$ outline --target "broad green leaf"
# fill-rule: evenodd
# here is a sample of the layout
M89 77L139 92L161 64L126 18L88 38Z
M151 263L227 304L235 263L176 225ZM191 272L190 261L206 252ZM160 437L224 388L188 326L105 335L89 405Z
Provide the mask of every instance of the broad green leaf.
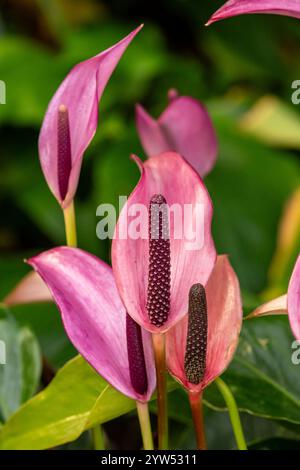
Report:
M244 321L242 333L237 353L232 363L223 378L230 387L236 399L240 410L259 416L275 420L281 420L300 425L300 395L299 366L292 363L292 355L296 351L291 347L294 339L290 331L287 317L267 317ZM208 404L219 409L224 409L224 402L213 384L207 390L204 397Z
M168 406L169 416L172 420L170 425L171 431L172 448L188 449L195 447L194 440L194 431L191 416L191 412L187 394L181 387L169 394L168 401ZM236 444L228 412L227 410L220 412L220 410L213 409L209 403L205 399L203 409L207 442L209 450L236 449ZM296 433L300 431L300 426L293 425L294 429L290 430L285 427L282 421L276 421L255 416L244 412L240 412L240 416L244 433L247 443L255 443L262 440L277 438L292 439L298 439L299 435Z
M5 363L0 365L0 409L2 416L6 419L34 394L39 383L41 369L40 352L38 343L34 335L28 327L20 327L16 322L13 317L9 315L1 316L0 323L0 339L5 345Z
M300 448L300 440L298 439L289 439L285 438L275 437L276 438L265 439L254 442L249 446L249 450L299 450Z
M75 440L86 430L97 424L109 421L135 408L134 400L127 398L110 385L94 371L82 357L76 356L61 369L48 387L25 404L13 415L0 432L0 449L43 449L53 447ZM170 384L170 390L175 387L173 380Z
M237 401L240 411L280 422L283 427L290 423L296 424L291 429L298 433L300 429L300 390L299 371L300 365L293 364L292 355L296 350L291 348L294 340L286 317L266 317L244 321L239 347L232 363L222 377L230 387ZM170 413L171 417L182 424L188 424L190 417L190 412L186 395L184 391L180 389L173 393L170 398ZM226 410L225 404L216 386L213 384L204 391L204 404L216 410L222 411ZM180 404L180 413L177 412Z
M76 439L85 430L97 423L102 423L129 411L135 407L134 401L119 393L95 372L81 357L77 356L66 364L57 374L49 386L24 405L13 415L0 432L0 449L41 449L53 447Z

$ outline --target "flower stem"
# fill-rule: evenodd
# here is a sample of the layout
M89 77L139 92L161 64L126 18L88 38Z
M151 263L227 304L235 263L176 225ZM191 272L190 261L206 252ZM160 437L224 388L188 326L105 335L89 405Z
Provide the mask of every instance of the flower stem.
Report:
M207 446L206 442L204 422L203 415L202 396L202 392L193 392L189 391L188 395L192 414L192 416L195 432L197 447L197 449L203 450L207 450Z
M77 240L76 219L75 215L74 200L63 210L65 225L66 242L68 246L73 247L77 247ZM95 450L105 450L104 443L104 436L103 431L101 425L99 425L91 429L93 438Z
M74 202L72 201L63 211L64 214L65 228L67 245L72 247L76 247L77 245L76 221L75 218Z
M168 428L167 405L166 375L166 358L165 335L159 333L154 335L153 333L152 338L154 353L156 369L157 385L157 393L158 415L158 446L159 450L168 450Z
M99 425L100 426L96 426L90 431L92 432L92 436L94 448L94 450L105 450L104 437L104 435L102 427Z
M153 439L152 435L150 417L149 412L148 403L144 403L137 401L136 400L136 404L139 420L143 443L144 450L153 450L154 448L153 443Z
M215 381L222 395L227 406L232 426L235 437L237 444L238 450L247 450L247 446L243 431L238 409L236 402L232 393L230 389L222 379L218 378Z

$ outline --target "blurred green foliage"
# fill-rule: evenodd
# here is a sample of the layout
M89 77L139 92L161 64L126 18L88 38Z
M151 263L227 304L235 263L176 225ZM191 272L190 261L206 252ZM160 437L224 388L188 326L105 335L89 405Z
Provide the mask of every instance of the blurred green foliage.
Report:
M286 254L287 269L276 285L270 284L268 273L277 245L278 228L286 203L300 184L299 138L300 128L300 108L291 104L291 83L300 77L300 21L283 17L255 16L240 17L205 28L204 23L222 1L174 0L161 0L159 9L150 2L135 0L56 0L50 2L46 0L2 0L0 21L0 79L7 83L7 105L0 105L0 134L1 140L0 181L0 296L4 296L28 269L23 262L24 257L65 242L62 215L43 178L38 160L37 143L38 132L49 100L66 74L74 64L112 45L141 22L145 22L145 27L126 52L108 85L100 105L99 129L85 156L76 203L79 245L109 262L109 243L96 239L96 208L102 202L118 204L118 195L128 195L138 180L138 171L128 157L133 152L144 156L135 130L134 105L139 101L154 115L159 115L167 103L166 95L169 88L176 87L180 93L193 96L204 101L210 110L218 135L220 148L217 166L205 180L215 205L214 234L219 253L228 253L239 276L244 294L246 310L257 305L263 292L275 290L279 293L285 291L290 271L300 246L299 238ZM264 364L266 376L276 381L276 388L272 388L268 380L259 388L256 375L251 376L249 367L237 360L227 374L241 408L260 415L276 418L273 423L246 415L247 436L255 448L298 447L300 412L299 402L300 392L298 384L290 401L286 403L273 391L279 387L285 397L285 388L291 386L297 369L287 368L283 377L274 378L269 362L281 372L285 369L281 355L276 358L270 350ZM55 368L61 366L75 353L64 333L55 306L37 306L16 307L12 312L22 328L31 328L38 339L43 353ZM272 94L284 105L276 114L276 119L262 122L265 134L243 125L245 117L260 98ZM227 415L208 409L207 418L211 448L234 447ZM246 328L245 341L255 342L255 335L285 341L287 349L291 340L286 322L268 321L268 333L254 330L264 328L266 323ZM181 424L174 418L172 440L174 446L191 447L193 441L190 419ZM284 420L296 413L291 404L297 409L296 424L292 430L277 424L278 414L272 415L269 407L275 407L279 400L283 408ZM261 352L256 351L250 362L261 365ZM183 392L174 392L174 402L183 401ZM257 393L255 405L249 409L252 391ZM212 403L218 408L220 398L211 394ZM286 361L290 353L285 350Z

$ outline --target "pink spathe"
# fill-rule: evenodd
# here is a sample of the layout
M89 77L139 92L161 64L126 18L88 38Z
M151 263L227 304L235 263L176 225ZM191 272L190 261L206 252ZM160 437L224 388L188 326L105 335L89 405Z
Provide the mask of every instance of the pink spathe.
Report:
M300 0L231 0L227 2L213 14L207 23L209 25L217 21L240 15L247 14L261 13L262 14L272 14L288 16L300 18Z
M300 255L299 255L294 268L289 284L287 298L287 302L288 314L291 328L296 339L300 341Z
M142 27L142 25L112 47L97 55L76 65L70 72L59 87L49 104L42 126L39 137L39 156L44 175L50 189L63 208L67 207L74 197L77 187L84 153L95 133L98 123L98 105L109 79L127 47ZM61 106L68 111L71 153L71 168L67 177L67 190L63 201L59 185L58 166L58 113Z
M117 286L128 314L138 323L146 329L154 333L165 332L183 317L187 313L189 288L196 282L206 284L216 260L216 252L211 233L211 225L213 210L211 199L201 179L195 170L179 154L172 152L167 152L153 157L142 163L137 157L133 157L141 171L141 177L122 210L117 224L112 245L112 264ZM163 196L170 211L170 259L171 271L170 294L170 309L167 321L161 327L157 327L150 322L147 307L147 296L149 265L149 255L148 218L142 226L143 236L134 239L130 233L131 215L139 206L148 210L151 198L156 194ZM199 244L194 244L188 238L187 230L192 228L199 239ZM173 210L182 215L175 218Z
M208 113L204 106L196 99L186 96L177 96L174 90L170 90L169 95L170 102L168 106L158 119L152 118L141 105L137 105L136 110L136 124L139 136L145 152L148 157L152 157L167 151L173 151L182 155L195 169L202 178L211 171L215 164L218 147L216 134L212 122Z
M122 393L136 400L145 402L149 400L155 388L155 371L150 334L143 330L142 336L148 383L147 391L142 395L136 392L131 383L128 358L126 328L126 312L119 295L111 268L106 264L94 256L77 248L59 247L50 250L30 259L28 262L42 278L48 287L60 311L65 329L72 343L79 352L101 376Z
M226 369L232 359L237 346L242 322L242 307L240 289L238 279L226 256L224 255L218 257L214 268L205 286L207 302L207 310L208 328L206 358L206 364L203 378L199 384L193 384L188 381L185 374L184 362L187 338L188 314L167 333L167 365L170 372L174 377L178 381L188 390L192 392L200 392Z

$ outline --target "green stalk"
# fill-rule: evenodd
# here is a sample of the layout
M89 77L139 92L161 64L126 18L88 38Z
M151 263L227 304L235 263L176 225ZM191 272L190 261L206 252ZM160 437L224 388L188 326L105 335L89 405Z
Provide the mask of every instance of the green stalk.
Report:
M63 211L64 216L65 228L66 237L67 245L72 247L76 247L77 245L77 241L76 222L75 215L74 202L72 201Z
M218 378L214 381L218 387L218 388L222 395L227 406L232 426L236 441L238 450L247 450L247 446L243 431L238 409L235 399L230 389L222 379Z
M156 333L158 334L152 334L152 338L156 370L157 384L157 395L158 417L158 450L168 450L168 427L167 404L166 372L166 357L165 334Z
M142 403L136 400L136 404L137 410L140 426L142 437L144 450L152 450L154 449L152 433L151 429L151 425L149 412L148 403Z
M65 226L66 241L68 246L73 247L77 247L77 240L76 219L75 215L74 200L63 210ZM95 450L104 450L104 436L102 428L100 424L92 429L92 433L94 445Z
M105 450L104 437L104 433L102 428L101 425L98 425L91 429L93 442L94 450Z

